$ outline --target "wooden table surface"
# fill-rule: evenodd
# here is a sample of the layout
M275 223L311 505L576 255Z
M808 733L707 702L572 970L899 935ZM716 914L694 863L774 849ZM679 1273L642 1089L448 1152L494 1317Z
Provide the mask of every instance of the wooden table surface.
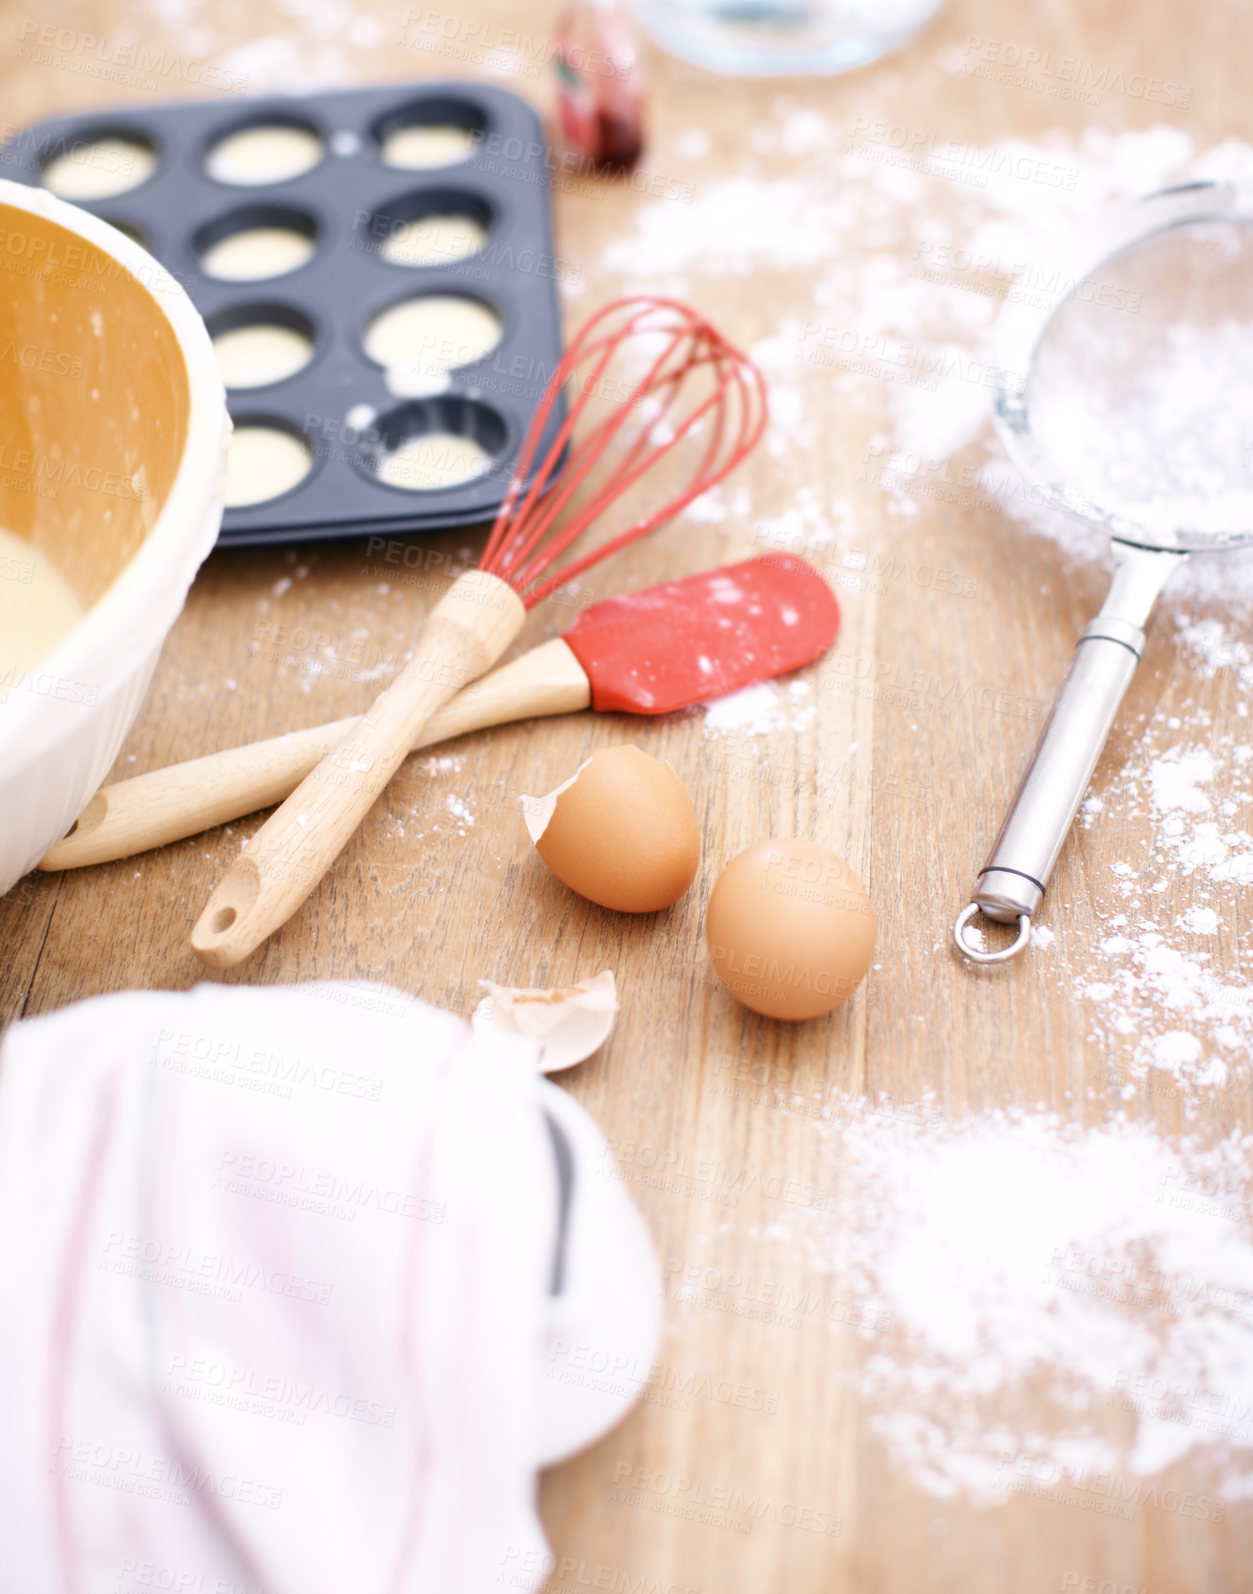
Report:
M974 1594L1130 1587L1156 1594L1249 1587L1253 1510L1236 1500L1216 1519L1157 1504L1122 1518L1010 1488L992 1503L928 1490L888 1443L861 1372L877 1344L851 1312L818 1312L791 1323L745 1300L821 1289L802 1236L828 1232L806 1205L841 1186L840 1126L872 1103L935 1122L996 1110L1048 1111L1091 1129L1116 1115L1208 1142L1251 1129L1247 1076L1235 1055L1226 1093L1156 1088L1143 1049L1193 1022L1147 996L1121 1028L1083 991L1120 899L1113 861L1155 838L1155 818L1119 785L1142 741L1176 717L1229 729L1245 684L1176 645L1177 621L1233 623L1221 593L1166 603L1093 787L1107 809L1069 840L1041 918L1055 939L992 977L952 955L946 936L1032 745L1039 714L1104 586L1102 563L1028 531L988 494L891 494L867 463L891 429L899 384L809 355L803 334L780 379L800 399L708 515L688 516L588 577L594 597L759 552L801 497L840 507L831 539L803 545L837 583L844 616L837 659L809 674L816 712L765 736L710 737L698 712L654 723L586 715L501 729L407 763L307 907L228 983L369 977L467 1014L481 979L554 985L612 967L621 986L621 1021L603 1053L561 1081L602 1124L651 1228L669 1286L661 1381L615 1433L543 1479L542 1511L558 1563L551 1587ZM649 284L643 226L686 228L729 176L802 184L883 119L925 145L1173 125L1202 147L1253 134L1253 12L1222 0L1014 4L1009 0L959 0L895 60L842 79L760 83L717 80L655 52L645 184L563 175L552 195L568 325L620 289ZM451 566L476 558L480 533L432 537L439 559L418 574L351 543L215 553L202 568L114 774L120 775L361 710L397 667ZM124 7L110 0L44 0L38 18L63 30L39 51L24 7L9 10L1 84L6 120L17 125L71 109L199 93L191 71L161 84L76 66L82 34L234 65L256 90L444 76L491 77L548 108L552 88L539 48L557 6L464 0L440 13L377 0ZM0 903L0 1021L38 1014L105 991L186 988L206 977L186 940L206 896L257 819L105 868L24 878ZM764 834L810 836L847 858L868 884L880 921L873 973L832 1018L789 1029L740 1010L714 980L703 952L702 908L722 863ZM549 790L594 750L626 739L671 762L693 793L705 840L699 882L672 910L652 918L620 918L569 894L531 855L517 817L517 793ZM884 252L913 260L939 217L955 242L971 222L971 195L931 177L915 212L897 207L876 229L834 231L827 244L764 247L746 264L657 249L656 286L673 282L743 346L839 321L847 309L814 295L834 261L855 270ZM953 68L971 39L1004 41L1189 86L1187 107L1116 90L1096 108L1049 89L1051 66L1020 82ZM1231 988L1248 982L1249 889L1203 898L1196 872L1166 868L1154 912L1170 925L1203 900L1220 910L1208 968ZM774 1501L746 1524L680 1512L684 1499L728 1497ZM1213 1492L1204 1453L1187 1453L1155 1480L1178 1491ZM454 18L437 49L412 48L413 14ZM532 619L525 643L560 629L570 612L552 604ZM844 1203L842 1223L874 1222L874 1187ZM896 573L858 581L847 573L890 553ZM924 565L962 573L947 591L915 574ZM787 144L821 124L840 147ZM1032 1434L1030 1407L1003 1415L1010 1433ZM1112 1437L1126 1429L1113 1410L1092 1420ZM728 1169L734 1200L707 1200Z

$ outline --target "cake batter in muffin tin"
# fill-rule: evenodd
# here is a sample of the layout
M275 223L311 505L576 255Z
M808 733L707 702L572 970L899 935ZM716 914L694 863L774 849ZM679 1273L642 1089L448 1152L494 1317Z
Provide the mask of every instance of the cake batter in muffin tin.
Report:
M386 529L390 534L452 527L492 518L504 495L520 439L561 353L543 132L536 114L514 94L478 83L442 83L146 107L56 118L24 131L0 155L5 175L61 193L136 237L188 291L213 336L234 422L222 543L285 541Z

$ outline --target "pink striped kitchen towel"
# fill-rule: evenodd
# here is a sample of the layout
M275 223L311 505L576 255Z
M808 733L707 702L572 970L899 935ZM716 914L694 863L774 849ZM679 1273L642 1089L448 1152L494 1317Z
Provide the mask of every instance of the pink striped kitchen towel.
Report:
M528 1045L473 1035L462 1019L379 986L333 984L275 989L203 985L189 993L133 993L100 998L11 1027L0 1050L0 1588L30 1594L480 1594L537 1587L550 1560L535 1508L537 1466L603 1432L629 1405L619 1392L588 1416L545 1410L561 1387L543 1375L569 1304L572 1247L569 1204L610 1203L628 1254L609 1288L639 1306L636 1339L648 1361L656 1337L655 1269L637 1212L606 1168L603 1140L584 1112L536 1071Z

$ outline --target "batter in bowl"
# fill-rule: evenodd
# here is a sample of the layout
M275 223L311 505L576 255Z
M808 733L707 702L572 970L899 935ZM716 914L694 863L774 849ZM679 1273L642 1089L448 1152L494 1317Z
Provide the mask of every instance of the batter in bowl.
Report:
M0 527L0 692L14 671L30 668L56 645L82 617L85 609L57 567L35 545Z

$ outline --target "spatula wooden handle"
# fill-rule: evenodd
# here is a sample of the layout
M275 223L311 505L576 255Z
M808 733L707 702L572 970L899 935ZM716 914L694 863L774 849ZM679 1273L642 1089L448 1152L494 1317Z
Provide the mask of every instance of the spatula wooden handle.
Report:
M84 810L70 834L48 851L38 868L55 871L111 861L176 841L283 801L358 722L354 717L228 749L102 787ZM414 750L478 730L522 719L576 712L590 707L591 687L586 673L567 644L559 638L542 644L463 689L429 719L413 745Z
M211 967L235 966L292 916L320 881L417 740L429 718L461 688L491 668L521 628L526 612L516 592L499 578L477 570L459 577L429 615L414 653L402 671L257 832L213 892L192 934L192 949Z

